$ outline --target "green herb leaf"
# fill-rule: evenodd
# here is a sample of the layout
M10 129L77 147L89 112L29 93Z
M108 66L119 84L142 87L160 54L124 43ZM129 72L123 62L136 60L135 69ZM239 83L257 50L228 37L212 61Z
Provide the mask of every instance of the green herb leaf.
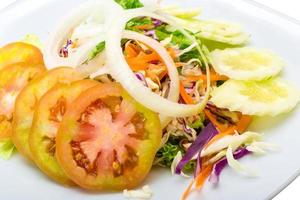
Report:
M100 54L105 48L105 42L103 41L104 42L100 42L99 45L98 43L94 49L92 49L88 56L88 59L82 64L86 64Z
M157 27L155 31L156 35L160 41L165 39L171 36L172 36L171 44L178 45L180 49L184 49L191 45L190 39L189 41L180 31L176 30L172 32L171 32L167 30L165 25L161 25L163 26Z
M158 157L162 158L161 163L162 164L168 167L172 165L173 160L179 151L183 151L182 150L179 145L174 145L170 143L166 143L157 153L157 157Z
M183 154L185 153L184 149L181 147L180 148L179 142L175 137L173 141L172 137L171 140L170 140L157 152L156 157L157 158L160 160L159 164L166 167L170 167L175 157L179 151ZM195 161L191 161L183 168L184 172L193 172L195 168ZM176 140L176 144L174 144L175 142Z
M147 25L152 25L153 23L151 19L152 18L146 17L142 17L144 18L135 18L131 19L128 23L127 21L126 28L127 30L131 30L139 32L143 31L134 27L138 26Z
M138 0L115 0L115 2L122 6L124 9L128 9L139 8L145 6Z
M189 127L196 129L203 128L204 127L203 120L200 118L194 122L188 125L191 126Z
M4 139L0 141L0 157L6 160L7 160L12 156L15 149L13 142L12 143L11 139Z

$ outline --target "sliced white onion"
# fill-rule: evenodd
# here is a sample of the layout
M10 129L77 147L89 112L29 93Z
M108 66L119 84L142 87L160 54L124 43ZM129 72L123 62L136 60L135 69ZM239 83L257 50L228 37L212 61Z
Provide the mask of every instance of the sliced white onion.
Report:
M59 51L63 44L66 40L72 30L90 16L97 15L102 15L98 17L103 19L104 32L112 17L111 13L116 13L124 11L118 4L113 1L90 1L82 5L76 9L71 12L71 13L61 20L62 22L57 27L55 31L50 34L46 42L44 52L44 57L45 63L48 68L53 68L59 66L75 66L79 64L76 62L76 58L82 54L80 48L86 48L90 44L82 45L74 54L67 58L63 58L59 56Z
M123 31L125 27L126 22L133 18L141 16L146 16L158 19L167 23L175 27L185 35L193 43L197 43L197 40L187 32L175 23L171 18L167 16L163 16L152 13L142 8L137 9L125 11L121 15L117 16L111 25L108 30L108 34L106 38L106 48L107 64L110 68L111 74L116 80L120 82L127 92L132 96L140 103L152 110L167 116L178 117L184 117L193 115L197 114L203 110L208 100L209 96L209 91L208 89L202 101L198 104L194 105L185 105L170 101L154 93L140 83L133 74L124 57L120 43L122 36ZM206 63L207 87L210 88L210 80L209 67ZM198 44L196 47L200 54L204 57L203 52Z

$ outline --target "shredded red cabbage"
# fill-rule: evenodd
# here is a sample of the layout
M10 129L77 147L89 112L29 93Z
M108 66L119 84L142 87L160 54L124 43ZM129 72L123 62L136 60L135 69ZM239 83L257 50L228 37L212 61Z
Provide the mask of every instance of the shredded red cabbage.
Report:
M68 57L69 53L69 49L70 45L74 44L73 43L72 40L68 39L65 45L60 49L59 53L60 57L64 57L64 58Z
M151 18L152 22L155 27L157 27L163 24L164 23L160 20L153 18Z
M181 172L184 167L197 153L200 154L206 143L212 139L218 132L214 125L211 123L209 123L206 127L202 129L202 130L199 134L194 142L187 150L187 151L183 157L178 164L175 171L177 175L178 174L181 174Z
M155 32L155 30L145 30L144 33L145 35L151 37L156 40L159 40Z
M142 82L143 82L143 83L147 88L148 86L148 85L144 75L142 73L138 72L135 73L135 74L138 79Z
M212 172L210 176L209 181L214 184L217 184L219 181L219 177L223 169L228 165L228 161L227 161L226 157L224 157L216 163L214 164ZM251 153L250 151L245 148L239 148L239 149L235 151L233 156L234 156L235 159L239 159Z
M183 131L186 133L191 135L193 131L192 130L192 129L187 126L186 121L182 118L177 118L178 123L182 125L183 127Z

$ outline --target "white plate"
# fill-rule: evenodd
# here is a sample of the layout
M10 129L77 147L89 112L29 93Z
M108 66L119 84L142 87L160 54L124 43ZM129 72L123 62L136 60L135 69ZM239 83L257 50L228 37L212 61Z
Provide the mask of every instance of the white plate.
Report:
M231 169L227 168L223 171L218 188L207 183L202 191L193 194L190 199L201 199L205 200L222 199L237 199L250 200L269 199L279 192L300 173L300 158L298 154L300 150L300 138L299 134L300 126L300 110L274 118L264 118L256 119L251 129L265 133L267 141L281 145L281 151L261 157L250 156L242 160L243 163L259 169L261 176L257 178L246 178L236 173ZM185 7L200 6L204 8L204 17L233 21L242 24L251 35L251 45L271 49L283 56L288 64L283 73L284 77L300 86L299 76L300 72L299 64L300 40L300 26L282 17L257 7L249 1L233 0L199 0L174 1L170 0L165 3L176 3ZM46 177L35 167L17 155L9 161L0 161L0 177L1 199L81 199L106 199L110 200L123 199L122 193L90 193L74 188L66 188L53 182ZM22 0L0 12L0 45L23 38L25 34L34 33L38 35L44 40L48 34L64 14L84 0L66 0L62 1L56 0ZM154 193L153 199L179 199L189 180L176 176L171 176L169 170L159 169L154 169L144 183L150 185Z

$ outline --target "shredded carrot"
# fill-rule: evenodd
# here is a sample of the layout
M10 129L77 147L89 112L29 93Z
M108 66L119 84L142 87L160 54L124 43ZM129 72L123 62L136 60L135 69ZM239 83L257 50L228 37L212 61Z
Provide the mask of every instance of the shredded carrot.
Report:
M173 48L169 47L167 50L169 54L172 58L173 59L175 59L177 56L175 50Z
M214 165L210 164L204 168L195 179L196 185L195 185L197 190L200 190L203 186L207 178L208 178L212 171L213 166Z
M224 137L229 135L233 135L235 132L236 127L232 126L231 127L226 130L227 131L221 132L213 137L205 146L204 149L206 148L217 141Z
M167 69L166 71L165 69L159 76L160 80L164 78L168 73Z
M242 115L241 119L240 120L236 126L236 130L240 133L244 132L249 126L250 125L252 121L252 117L248 115Z
M231 135L233 135L237 130L240 133L244 132L248 127L252 121L252 117L248 115L242 115L242 116L239 122L235 126L231 126L226 130L216 135L206 144L204 148L206 148L215 142L226 136Z
M149 47L147 47L153 51L150 53L146 53L140 48L137 45L130 43L125 46L124 52L125 54L125 58L128 64L133 71L142 71L140 70L146 71L146 76L152 76L148 78L150 78L154 81L158 80L159 81L165 77L168 73L168 71L165 64L158 53L156 51ZM174 49L170 47L167 50L171 57L174 59L176 58L176 53ZM193 101L191 97L184 91L184 98L189 101L187 102L193 103ZM160 61L160 63L158 64L151 64L151 61ZM179 62L176 66L178 67L183 65L184 64ZM151 70L155 70L156 72L151 73ZM138 27L141 28L146 28L144 27Z
M133 46L135 45L131 44L129 44L125 46L125 53L126 57L136 57L138 55L137 52L136 52L134 47Z
M189 184L188 186L184 192L182 196L181 200L186 200L191 192L192 190L192 186L193 186L195 182L193 179Z
M211 113L208 109L205 109L204 112L207 117L216 127L220 132L223 132L227 130L228 128L228 126L227 125L222 123L217 120L216 116Z
M192 188L195 183L196 190L200 190L203 186L205 182L210 175L212 171L213 167L213 165L211 164L209 164L202 170L194 180L192 180L183 194L181 200L186 200L192 191Z
M151 53L152 54L147 54L143 52L141 52L135 57L126 57L126 60L129 65L133 71L145 70L149 64L150 61L156 60L160 60L160 59L159 55L155 52Z
M146 30L153 29L154 27L154 25L152 24L145 24L143 25L139 25L132 27L137 29Z
M228 80L228 77L226 76L215 74L211 74L210 77L211 82L219 81L223 81ZM205 75L202 75L198 76L189 76L185 77L188 78L186 79L192 82L194 82L200 80L206 81L207 80L207 76Z
M186 104L194 104L194 100L192 98L186 91L181 81L180 86L180 94L182 98Z

